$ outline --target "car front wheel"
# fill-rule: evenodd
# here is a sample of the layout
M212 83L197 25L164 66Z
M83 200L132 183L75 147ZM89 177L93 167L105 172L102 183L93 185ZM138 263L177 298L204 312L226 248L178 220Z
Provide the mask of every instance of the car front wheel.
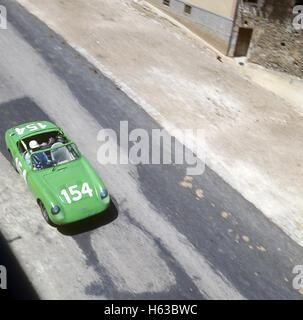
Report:
M43 217L47 223L51 226L55 226L53 222L50 219L47 211L44 205L40 200L39 202L39 206Z

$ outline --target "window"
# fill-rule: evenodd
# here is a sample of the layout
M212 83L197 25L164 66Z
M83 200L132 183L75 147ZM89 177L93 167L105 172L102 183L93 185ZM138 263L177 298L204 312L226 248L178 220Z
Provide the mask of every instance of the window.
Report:
M43 170L49 168L53 168L57 166L71 162L80 158L80 156L75 145L73 144L64 145L60 146L60 142L58 145L53 147L52 149L48 149L44 151L30 152L29 150L25 155L25 159L27 163L31 166L31 163L34 171L38 171Z
M171 5L170 4L170 0L163 0L163 4L167 6Z
M255 5L253 6L258 5L258 0L244 0L244 3L247 3L249 5Z
M185 4L184 7L184 12L187 14L191 14L192 8L190 5Z

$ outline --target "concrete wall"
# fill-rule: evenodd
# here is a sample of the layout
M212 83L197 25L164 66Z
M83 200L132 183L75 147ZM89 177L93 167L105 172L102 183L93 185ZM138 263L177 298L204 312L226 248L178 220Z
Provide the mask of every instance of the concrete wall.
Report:
M185 2L189 4L197 7L214 13L227 18L233 19L234 15L234 10L236 1L234 0L186 0Z
M236 0L224 0L224 6L222 0L191 0L187 1L179 0L170 0L170 6L163 5L163 0L148 0L152 3L171 14L178 20L183 23L223 53L226 55L233 28L233 16L235 9ZM184 5L187 4L192 5L191 14L184 13ZM205 8L199 7L204 6Z

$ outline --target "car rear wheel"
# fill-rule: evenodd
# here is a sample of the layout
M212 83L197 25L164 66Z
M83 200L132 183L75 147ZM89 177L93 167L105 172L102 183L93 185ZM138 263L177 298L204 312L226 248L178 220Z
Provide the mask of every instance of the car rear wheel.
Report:
M39 203L39 206L43 217L47 223L51 226L55 226L53 222L50 219L47 211L44 205L41 201L37 202Z

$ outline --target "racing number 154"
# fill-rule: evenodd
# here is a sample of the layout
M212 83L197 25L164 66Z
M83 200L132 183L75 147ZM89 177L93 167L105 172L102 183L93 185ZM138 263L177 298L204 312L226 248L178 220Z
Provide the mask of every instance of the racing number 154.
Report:
M77 190L78 186L79 185L75 185L68 188L69 193L68 193L66 189L63 189L61 192L61 196L62 194L65 198L68 204L71 204L73 200L74 201L78 201L81 200L84 194L88 194L90 196L88 197L93 197L93 190L90 188L88 183L83 183L81 191ZM72 198L70 197L71 194ZM70 195L69 194L70 193Z
M31 132L39 130L39 126L42 129L44 129L48 126L41 123L36 123L38 124L32 124L28 125L25 127L21 128L17 128L15 129L18 135L23 135L25 131L25 130L29 130Z

